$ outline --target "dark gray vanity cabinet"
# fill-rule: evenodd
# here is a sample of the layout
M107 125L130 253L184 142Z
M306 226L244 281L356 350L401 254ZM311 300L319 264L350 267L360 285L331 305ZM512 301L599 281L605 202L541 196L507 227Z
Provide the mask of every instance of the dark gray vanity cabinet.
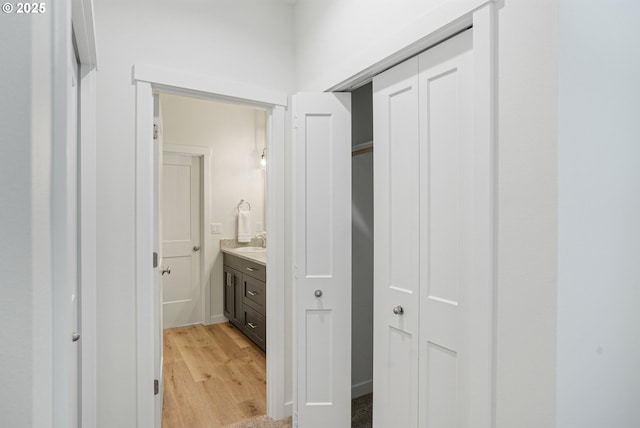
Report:
M224 258L224 282L225 286L224 307L224 315L248 337L262 349L266 351L266 267L260 264L225 253Z

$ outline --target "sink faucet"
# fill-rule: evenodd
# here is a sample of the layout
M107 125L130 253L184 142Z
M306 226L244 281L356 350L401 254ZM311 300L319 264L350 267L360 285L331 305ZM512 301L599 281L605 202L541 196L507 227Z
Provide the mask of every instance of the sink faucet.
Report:
M256 235L257 240L258 239L261 239L262 241L262 247L265 248L267 247L267 241L266 232L262 232Z

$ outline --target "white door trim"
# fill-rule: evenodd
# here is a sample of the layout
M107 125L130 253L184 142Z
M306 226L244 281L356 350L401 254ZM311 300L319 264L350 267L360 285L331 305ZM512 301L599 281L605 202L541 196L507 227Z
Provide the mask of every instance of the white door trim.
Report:
M135 64L133 70L133 79L136 89L136 265L137 397L137 427L154 427L153 362L153 314L152 295L153 277L152 258L154 230L148 219L153 217L153 175L154 171L153 152L153 91L175 93L188 96L196 96L248 105L266 110L268 114L267 143L270 151L267 160L268 202L267 229L269 233L269 251L267 257L267 275L269 282L267 289L267 311L270 315L267 330L267 396L267 414L274 419L284 418L287 411L285 407L285 329L284 316L285 300L284 285L285 271L284 219L285 165L284 159L286 95L265 89L234 82L225 81L209 76L183 72L147 65Z
M93 8L93 0L71 0L72 6L72 18L73 26L76 37L76 41L80 63L85 65L92 69L97 68L97 56L96 45L95 26Z
M498 145L497 128L497 83L498 79L497 54L497 6L492 1L473 12L473 21L474 107L474 143L477 157L490 159L490 163L485 170L475 170L473 179L476 189L476 197L478 201L490 201L482 205L487 211L476 210L474 219L480 232L474 236L475 253L473 269L478 290L490 290L489 295L471 292L469 298L482 304L474 305L474 319L482 319L483 323L471 328L490 331L490 340L475 347L477 353L488 356L486 360L491 362L491 367L486 370L484 378L476 381L488 388L484 403L476 402L470 413L480 422L478 426L495 427L496 423L497 310L498 216L498 190L497 149ZM475 330L469 333L474 336Z
M133 68L133 82L148 82L153 84L154 88L166 93L178 93L186 96L198 94L207 98L213 97L220 101L228 101L248 105L260 105L264 107L275 106L287 106L287 94L274 91L262 87L244 84L217 78L213 76L193 73L182 71L141 63L136 63Z
M204 274L209 271L212 266L208 261L212 250L205 227L210 218L210 208L211 198L210 196L212 149L207 147L163 143L163 151L165 154L188 155L199 157L201 168L200 182L202 195L202 201L200 223L200 241L201 245L200 260L200 285L201 311L200 321L204 324L211 324L210 294L210 289L207 285L209 282L208 276Z

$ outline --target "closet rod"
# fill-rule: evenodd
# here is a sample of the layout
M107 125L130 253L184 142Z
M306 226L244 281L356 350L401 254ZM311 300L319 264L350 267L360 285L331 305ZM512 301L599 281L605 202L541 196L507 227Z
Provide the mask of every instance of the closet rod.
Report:
M368 153L373 152L373 147L368 147L362 149L353 151L352 153L352 157Z
M371 140L366 142L358 144L352 147L352 157L368 153L373 152L373 140Z

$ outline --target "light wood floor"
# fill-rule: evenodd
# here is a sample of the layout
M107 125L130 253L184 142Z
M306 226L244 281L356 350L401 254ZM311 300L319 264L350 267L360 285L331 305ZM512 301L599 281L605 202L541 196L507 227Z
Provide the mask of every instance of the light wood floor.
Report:
M173 329L164 331L164 379L163 428L201 428L220 427L266 413L266 365L265 354L238 330L229 323L207 326L198 325Z

